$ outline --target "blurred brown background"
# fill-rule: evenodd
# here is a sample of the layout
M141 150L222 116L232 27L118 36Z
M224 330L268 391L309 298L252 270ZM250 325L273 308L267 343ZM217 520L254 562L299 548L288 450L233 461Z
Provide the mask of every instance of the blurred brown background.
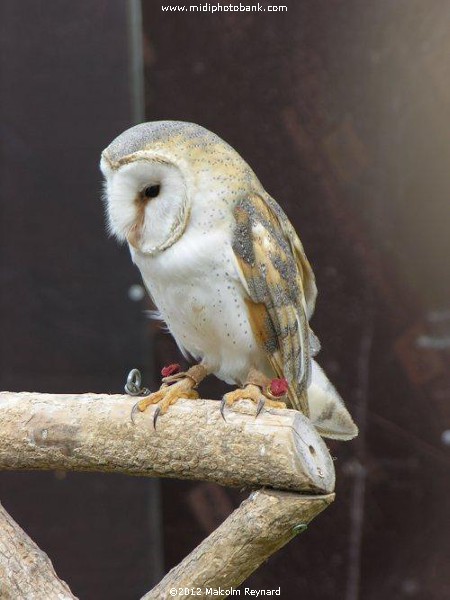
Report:
M1 6L1 312L1 388L14 390L119 392L130 367L141 367L147 384L156 386L159 367L180 358L171 339L143 317L146 301L139 298L139 277L124 249L117 248L104 232L98 164L99 151L116 135L137 120L174 119L198 122L220 135L240 152L290 217L301 236L318 279L319 297L313 326L323 345L319 360L343 396L361 429L360 437L348 444L330 444L337 471L337 501L305 532L267 562L245 585L258 589L282 586L282 598L308 597L312 600L444 599L450 597L449 559L450 339L450 4L445 0L282 0L287 12L169 13L161 10L162 1L138 1L4 1ZM136 599L214 529L246 494L207 484L70 473L1 473L0 499L13 516L51 557L57 572L82 599ZM219 397L225 387L210 381L201 388L205 396Z

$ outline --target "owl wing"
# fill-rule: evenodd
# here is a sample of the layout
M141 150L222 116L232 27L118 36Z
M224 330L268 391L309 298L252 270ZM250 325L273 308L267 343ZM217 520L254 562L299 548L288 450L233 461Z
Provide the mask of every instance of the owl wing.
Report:
M287 379L289 385L288 396L292 406L309 416L309 411L306 391L309 383L311 370L311 355L318 351L318 341L310 329L308 320L313 311L317 292L313 273L298 237L285 214L272 198L253 194L237 202L234 209L235 227L233 238L233 248L237 261L239 276L248 294L247 305L250 322L254 333L259 343L265 350L268 360L278 377Z

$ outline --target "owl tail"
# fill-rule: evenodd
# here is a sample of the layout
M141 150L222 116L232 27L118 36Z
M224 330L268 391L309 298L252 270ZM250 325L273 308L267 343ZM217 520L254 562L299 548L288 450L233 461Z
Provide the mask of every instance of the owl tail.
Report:
M342 399L319 365L312 358L311 380L307 391L310 414L310 418L320 435L327 438L342 440L350 440L358 435L358 429L351 416L346 408Z

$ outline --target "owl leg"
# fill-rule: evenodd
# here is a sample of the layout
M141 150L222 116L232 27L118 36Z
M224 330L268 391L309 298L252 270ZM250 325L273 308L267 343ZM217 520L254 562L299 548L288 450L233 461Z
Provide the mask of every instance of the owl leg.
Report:
M224 395L221 404L220 410L223 418L225 419L225 408L230 407L236 402L240 400L251 400L257 405L256 414L258 416L264 407L281 409L286 407L286 403L281 399L285 397L287 386L285 380L271 379L266 376L255 369L251 369L248 375L244 387L235 390ZM279 400L274 398L280 398Z
M132 407L131 418L134 424L135 413L145 411L147 407L153 404L158 404L153 416L153 422L155 427L158 416L166 413L169 407L181 398L194 399L200 398L195 389L199 384L208 374L208 370L204 365L200 364L189 368L186 372L176 373L163 377L161 389L143 398Z

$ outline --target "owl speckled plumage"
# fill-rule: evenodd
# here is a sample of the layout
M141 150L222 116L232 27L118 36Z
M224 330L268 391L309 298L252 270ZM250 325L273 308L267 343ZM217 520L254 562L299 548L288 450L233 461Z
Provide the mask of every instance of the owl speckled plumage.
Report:
M266 399L266 406L283 406L270 392L270 380L278 378L287 380L286 402L310 417L322 436L348 440L357 434L357 429L339 396L313 358L320 346L309 326L317 292L313 273L300 241L285 213L267 193L251 169L235 150L213 133L193 123L162 121L140 124L122 133L102 152L101 169L105 178L105 193L109 230L120 240L128 243L133 261L139 268L145 285L159 312L184 355L200 364L166 381L172 383L137 404L140 411L152 403L159 403L164 414L169 405L181 397L196 397L195 387L206 374L212 373L226 382L243 387L227 395L224 400L230 405L240 398Z

